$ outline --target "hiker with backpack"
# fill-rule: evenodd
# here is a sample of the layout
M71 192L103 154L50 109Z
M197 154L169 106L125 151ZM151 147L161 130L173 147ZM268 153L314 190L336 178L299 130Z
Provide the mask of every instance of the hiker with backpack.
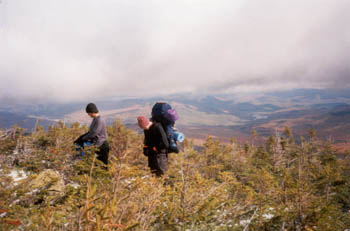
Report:
M98 151L96 152L97 156L97 159L101 161L106 165L108 165L109 144L107 140L107 132L106 125L105 121L101 117L98 110L96 105L93 103L89 103L86 107L86 113L93 119L92 121L88 132L82 135L77 139L74 142L78 147L83 148L86 146L94 145L98 147Z
M146 117L140 115L137 119L139 127L144 130L144 146L143 151L144 155L148 157L148 165L152 172L158 177L162 176L167 171L168 167L168 153L169 145L168 138L165 131L160 123L156 122L149 121Z
M168 154L173 152L178 154L179 150L177 146L177 142L183 142L185 137L183 133L176 131L175 126L175 121L179 119L177 112L168 104L164 102L157 102L152 108L152 115L151 120L149 120L143 116L139 116L137 119L139 127L144 129L144 134L145 136L143 153L148 157L148 164L151 169L151 172L157 174L155 175L160 176L164 174L168 167Z

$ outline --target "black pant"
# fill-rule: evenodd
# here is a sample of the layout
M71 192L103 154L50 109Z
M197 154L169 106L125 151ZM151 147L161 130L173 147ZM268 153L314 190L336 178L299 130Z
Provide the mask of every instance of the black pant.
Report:
M148 166L150 167L151 171L151 172L156 174L156 176L162 176L168 168L168 156L166 152L154 153L156 152L150 152L148 156Z
M108 165L108 158L109 150L110 150L109 143L107 141L103 141L105 142L100 146L98 151L96 152L97 154L97 159L101 161L106 165Z

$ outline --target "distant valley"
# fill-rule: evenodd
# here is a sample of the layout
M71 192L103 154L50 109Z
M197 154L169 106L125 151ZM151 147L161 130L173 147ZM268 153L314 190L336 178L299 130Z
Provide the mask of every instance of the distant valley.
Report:
M169 103L176 109L180 116L177 127L184 132L187 136L196 140L203 140L209 135L213 136L224 141L228 141L233 137L242 142L249 140L253 129L257 131L262 139L277 133L281 133L286 126L290 127L297 140L301 136L307 136L308 130L313 127L321 139L328 139L335 143L346 144L350 141L350 94L347 90L327 89L322 90L314 89L295 89L285 92L279 92L252 94L238 94L207 96L194 96L189 94L141 99L134 98L118 100L99 101L95 102L108 123L119 119L129 127L136 129L136 116L141 115L150 117L151 109L154 103L160 101L165 101ZM38 121L40 117L39 124L46 127L60 120L66 123L78 122L88 124L92 121L86 114L84 110L87 102L62 104L21 105L17 104L7 105L0 105L0 127L7 128L16 124L30 130Z

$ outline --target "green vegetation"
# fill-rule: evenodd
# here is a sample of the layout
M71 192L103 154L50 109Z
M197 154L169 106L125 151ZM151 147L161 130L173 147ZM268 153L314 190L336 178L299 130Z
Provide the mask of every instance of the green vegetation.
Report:
M228 146L208 137L202 151L194 150L191 141L185 141L184 151L179 154L170 154L170 166L167 178L168 184L164 184L165 179L152 177L147 167L147 160L142 153L142 136L124 127L120 122L116 121L108 130L111 147L109 169L105 170L95 158L93 148L87 148L85 157L80 160L71 160L76 153L72 144L74 139L88 129L76 123L67 128L62 122L46 131L39 127L31 135L25 135L21 128L13 128L11 133L0 131L0 199L0 230L179 230L216 230L220 231L233 230L255 231L266 230L270 231L291 230L344 230L350 228L350 160L337 160L336 155L327 142L320 141L314 132L310 130L310 136L299 144L295 143L291 130L287 128L282 136L269 138L264 145L257 145L258 134L253 130L251 141L243 145L237 144L234 138ZM29 175L20 180L11 178L9 173L20 170Z

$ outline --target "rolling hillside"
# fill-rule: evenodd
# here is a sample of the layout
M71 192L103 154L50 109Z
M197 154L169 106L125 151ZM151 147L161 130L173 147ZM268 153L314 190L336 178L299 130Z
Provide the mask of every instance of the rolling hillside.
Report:
M237 137L243 141L249 139L252 129L257 130L261 137L267 137L281 131L287 126L291 128L297 139L301 136L306 136L308 129L313 128L321 138L332 140L337 143L345 143L349 140L348 133L350 126L350 93L344 90L328 89L323 90L315 89L297 89L285 92L246 94L232 94L209 96L196 96L188 94L182 94L163 97L157 97L141 99L136 98L102 101L95 102L108 123L112 123L115 119L119 119L129 127L136 129L136 119L137 115L151 116L151 109L154 103L160 101L165 101L169 103L178 111L180 118L176 124L189 137L203 140L208 134L227 142L232 137ZM15 105L0 108L17 116L4 116L8 119L2 119L1 127L8 127L16 123L27 121L25 127L30 129L38 118L45 122L47 126L52 121L62 120L69 123L77 121L81 123L89 124L91 120L86 114L84 109L86 103L73 103L69 104Z

